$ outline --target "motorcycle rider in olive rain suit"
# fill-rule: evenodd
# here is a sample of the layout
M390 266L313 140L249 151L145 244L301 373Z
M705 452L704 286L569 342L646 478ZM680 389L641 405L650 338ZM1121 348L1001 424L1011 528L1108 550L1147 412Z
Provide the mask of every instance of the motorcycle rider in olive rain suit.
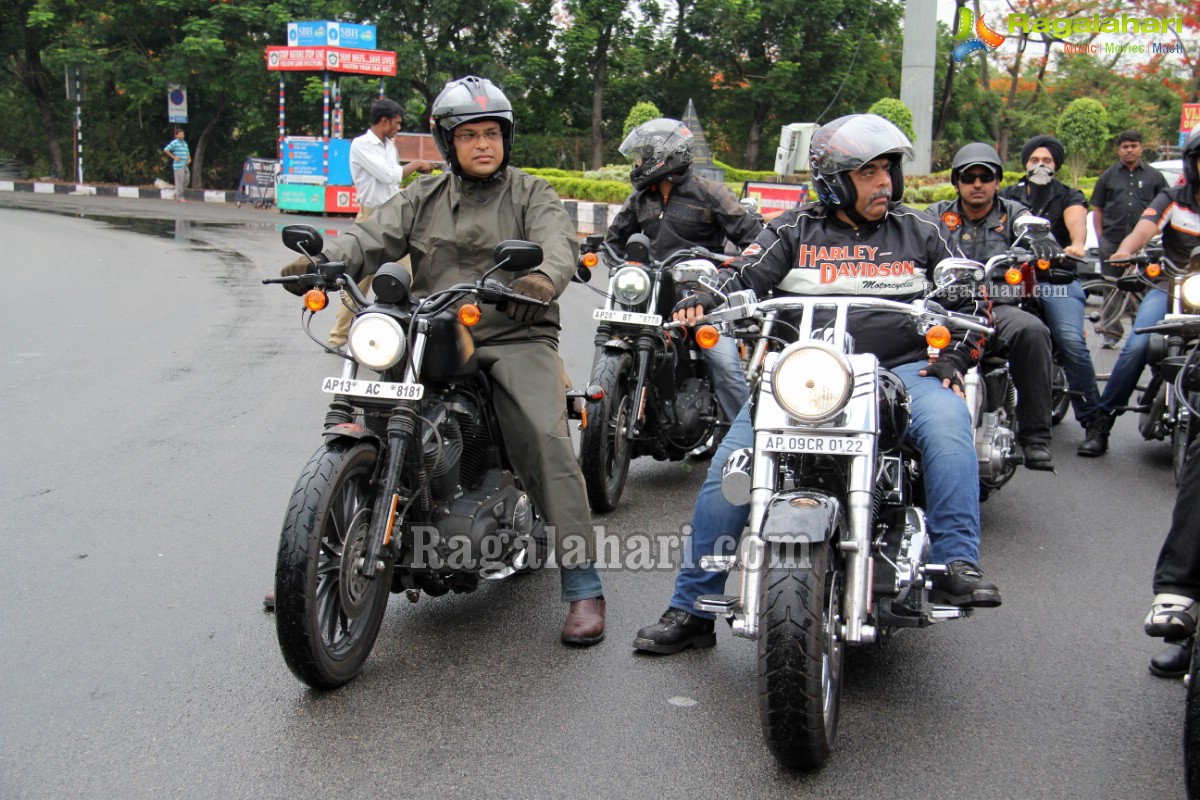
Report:
M450 169L441 175L424 176L378 207L374 214L325 246L323 258L345 262L347 274L356 280L377 270L380 264L410 256L413 276L412 291L418 298L461 282L474 281L494 265L493 250L502 240L519 239L537 242L544 250L544 263L516 278L510 286L519 294L550 302L565 290L574 274L579 250L576 231L563 205L547 182L508 165L515 135L512 108L504 94L488 80L472 76L449 82L434 101L431 116L434 140ZM554 531L563 600L571 605L560 639L566 644L591 645L603 640L605 604L599 575L594 566L595 546L585 488L567 426L563 365L558 352L559 307L510 302L505 313L486 313L472 331L481 367L490 374L507 453L549 528ZM282 270L285 275L307 271L307 260L300 259Z

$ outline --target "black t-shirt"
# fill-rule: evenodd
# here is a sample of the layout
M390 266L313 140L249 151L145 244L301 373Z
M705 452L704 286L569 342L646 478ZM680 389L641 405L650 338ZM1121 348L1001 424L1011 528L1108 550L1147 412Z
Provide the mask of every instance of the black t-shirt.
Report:
M1195 198L1194 190L1187 184L1161 191L1142 214L1141 218L1153 222L1162 232L1162 241L1165 254L1177 267L1184 269L1188 267L1191 251L1195 247L1200 246L1200 207Z
M1089 207L1081 190L1071 188L1056 179L1044 187L1031 184L1024 178L1017 183L998 192L1001 197L1014 200L1028 207L1034 215L1048 219L1051 224L1051 231L1058 243L1064 247L1071 245L1071 238L1064 219L1064 209L1074 206L1082 206L1085 210Z
M1102 239L1114 247L1126 237L1136 224L1142 211L1147 207L1159 192L1167 188L1166 180L1157 170L1139 161L1132 171L1119 161L1104 171L1097 181L1091 197L1091 205L1101 211Z

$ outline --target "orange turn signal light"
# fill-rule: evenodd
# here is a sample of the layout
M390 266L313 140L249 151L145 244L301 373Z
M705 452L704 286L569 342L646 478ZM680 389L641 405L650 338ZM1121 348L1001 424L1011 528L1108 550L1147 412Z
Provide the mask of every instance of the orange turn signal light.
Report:
M1161 264L1153 263L1146 266L1146 275L1151 278L1156 278L1160 276L1162 271Z
M709 349L716 345L720 338L720 334L716 327L709 325L704 325L695 330L696 343L703 349Z
M1004 278L1007 284L1014 285L1021 283L1023 275L1020 269L1013 267L1006 270Z
M1038 259L1037 264L1037 268L1044 271L1049 269L1050 265L1050 261L1047 259Z
M325 308L327 304L327 295L323 290L317 289L310 289L304 296L304 303L307 309L312 312L316 312Z
M939 350L949 346L951 339L951 335L949 329L945 326L941 325L937 325L930 328L927 332L925 337L927 344L931 347Z
M481 309L475 304L468 303L459 308L458 313L458 318L461 323L468 327L473 327L481 320L482 314Z
M599 260L598 254L592 251L591 253L587 253L582 256L581 263L586 267L590 269L594 268L598 264Z

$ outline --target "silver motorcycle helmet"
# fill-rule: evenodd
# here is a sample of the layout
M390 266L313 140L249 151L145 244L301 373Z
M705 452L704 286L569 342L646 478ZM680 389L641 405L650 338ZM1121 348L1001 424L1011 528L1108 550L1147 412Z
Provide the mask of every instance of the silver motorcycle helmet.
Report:
M463 175L454 146L453 137L454 129L461 124L493 120L500 124L503 143L503 156L498 172L506 167L510 159L514 138L514 117L511 104L505 94L488 79L470 76L447 83L434 101L431 109L430 126L435 144L453 173L459 176Z
M656 118L634 128L617 149L631 161L630 181L635 190L642 190L669 176L686 173L693 161L693 134L681 121L667 118Z
M878 158L888 157L892 183L891 202L897 202L903 197L903 174L900 160L913 158L911 142L894 124L881 116L870 114L855 114L839 118L821 127L814 133L810 146L810 165L813 183L821 203L832 209L853 209L857 198L857 192L849 173Z

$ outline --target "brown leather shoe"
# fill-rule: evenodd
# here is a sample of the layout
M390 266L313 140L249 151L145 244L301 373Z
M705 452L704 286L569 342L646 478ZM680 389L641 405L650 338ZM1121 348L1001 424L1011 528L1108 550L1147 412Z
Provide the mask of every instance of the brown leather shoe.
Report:
M606 603L602 597L581 600L572 602L561 635L561 641L565 644L588 646L600 643L604 638Z

